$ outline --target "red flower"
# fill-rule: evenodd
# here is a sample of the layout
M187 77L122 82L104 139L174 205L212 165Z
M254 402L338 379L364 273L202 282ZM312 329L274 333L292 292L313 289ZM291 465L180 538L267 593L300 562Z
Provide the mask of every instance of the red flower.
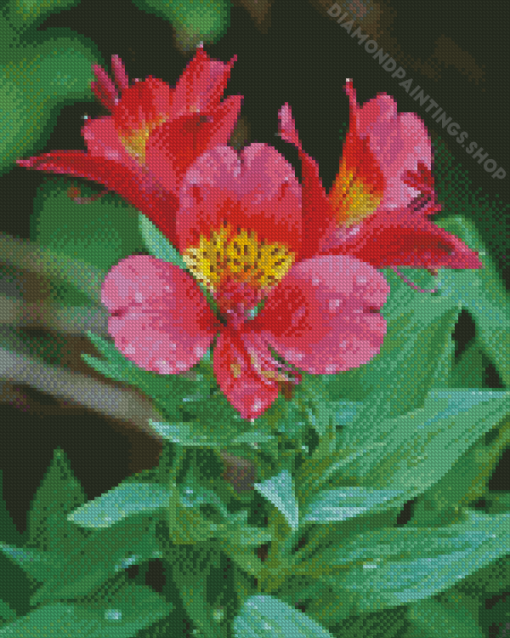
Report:
M280 111L280 136L298 148L302 166L303 206L303 230L306 237L306 253L348 254L371 264L376 268L407 266L430 269L447 268L482 268L478 255L459 239L432 223L427 216L440 210L435 194L431 170L432 158L430 140L422 121L413 113L397 114L396 104L390 96L382 94L359 108L351 80L347 80L346 89L350 102L350 126L344 146L339 173L327 196L322 185L316 162L303 151L288 104L284 105Z
M313 374L329 374L356 367L370 360L380 349L387 326L377 310L385 303L389 289L384 277L368 264L347 255L304 256L306 240L302 230L301 189L290 166L275 149L263 144L252 144L244 149L240 156L229 146L219 146L205 153L189 168L182 182L176 219L177 246L193 276L173 265L149 256L130 256L112 268L102 286L102 301L110 312L108 328L118 349L140 367L163 374L178 373L189 369L200 360L217 336L213 357L213 367L220 387L243 418L253 419L263 413L278 396L280 385L290 382L288 374L298 383L300 375L276 359L269 347L289 363ZM213 313L196 281L207 288L215 299L218 315ZM252 310L263 301L264 305L254 319Z
M86 121L82 131L88 151L57 151L17 162L20 166L83 177L103 184L123 197L155 223L171 242L175 244L175 211L177 207L177 189L187 168L205 150L220 144L226 144L234 127L240 109L242 96L232 96L220 102L235 58L227 64L209 58L200 45L195 56L188 65L175 88L151 76L130 86L123 64L117 55L111 56L115 85L101 67L95 65L92 69L99 80L91 85L93 92L112 115Z

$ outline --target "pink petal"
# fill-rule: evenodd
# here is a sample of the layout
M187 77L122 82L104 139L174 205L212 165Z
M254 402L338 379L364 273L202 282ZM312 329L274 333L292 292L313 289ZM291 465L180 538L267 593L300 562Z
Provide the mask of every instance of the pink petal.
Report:
M262 338L288 362L313 374L330 374L356 367L368 362L379 352L386 330L385 320L377 312L385 302L390 289L384 277L369 265L349 256L320 256L297 263L276 288L271 291L261 312L251 323L253 330L260 331Z
M298 252L301 239L301 197L300 188L291 166L276 149L264 144L252 144L244 149L239 158L234 149L226 146L219 146L205 153L191 166L183 180L180 196L180 206L176 220L177 233L181 252L191 245L195 245L200 234L209 237L212 229L218 229L225 221L235 228L239 227L256 232L259 239L263 238L269 243L280 243Z
M444 267L463 269L483 267L476 252L472 251L463 241L436 225L419 212L413 212L408 209L394 209L389 211L379 210L361 223L359 227L341 237L339 246L330 252L338 254L347 254L369 263L376 268L383 268L391 266L404 266L433 269Z
M111 315L108 322L108 331L114 338L116 347L129 359L143 369L164 374L178 373L189 369L204 356L221 324L215 318L198 286L191 277L177 267L150 256L136 255L124 259L111 269L103 283L101 297L102 302L108 309Z
M391 96L382 93L359 108L352 83L348 82L346 88L351 107L351 117L354 116L357 133L363 138L368 137L371 150L379 163L384 175L386 186L380 207L386 210L407 205L420 193L415 189L403 183L403 174L408 170L416 171L420 161L430 170L432 162L431 141L423 121L414 113L397 113L397 105Z
M264 379L256 372L250 362L242 334L224 329L220 334L215 346L213 363L214 371L219 386L231 404L241 415L245 419L255 419L268 409L277 397L279 390L276 381Z
M241 96L234 96L222 103L206 116L197 113L189 114L167 122L154 129L148 140L146 148L146 167L168 191L176 192L181 180L189 166L207 149L219 145L226 145L234 127L241 104Z
M139 164L126 152L125 148L120 139L112 117L108 116L87 120L82 130L82 134L85 140L89 152L92 156L101 157L119 162L142 174Z
M193 59L188 63L187 67L177 83L174 92L171 113L172 119L197 111L206 111L219 102L225 90L230 74L231 69L236 59L235 55L228 64L216 60L212 60L200 46Z

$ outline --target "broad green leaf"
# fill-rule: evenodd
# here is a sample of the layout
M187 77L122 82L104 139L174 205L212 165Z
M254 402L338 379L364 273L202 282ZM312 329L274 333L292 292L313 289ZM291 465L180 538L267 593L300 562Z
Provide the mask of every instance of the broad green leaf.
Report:
M488 485L492 475L501 456L510 443L510 421L508 417L500 423L498 428L492 431L486 436L481 437L463 454L443 477L422 494L414 505L412 523L422 526L429 525L445 524L454 520L458 509L486 496Z
M70 8L78 3L81 0L10 0L7 5L7 16L9 21L16 29L16 31L25 30L29 27L44 20L50 13L57 12Z
M305 510L302 522L325 523L345 520L352 517L367 513L376 508L380 510L380 506L390 500L387 506L391 507L391 500L403 492L399 490L378 490L359 487L343 487L345 488L322 490L314 497Z
M0 637L5 638L27 638L31 636L39 638L60 638L72 636L72 638L132 638L141 629L155 622L171 612L173 606L149 587L127 583L122 589L112 594L101 604L93 604L56 602L41 606L13 622L0 628Z
M477 338L486 353L494 363L505 386L510 386L510 298L494 265L473 223L460 216L445 218L438 225L461 239L472 249L477 251L484 267L476 270L464 270L442 269L438 277L438 285L441 289L441 293L449 295L471 314L476 324Z
M477 390L436 390L429 394L422 408L393 419L384 419L370 426L370 435L376 442L385 444L372 447L348 466L349 477L354 477L368 487L375 485L382 489L403 489L401 503L420 494L441 478L478 438L493 428L510 411L510 393L503 391ZM364 432L366 424L358 417L352 424L345 426L347 440L360 437L366 440L369 435Z
M473 510L466 510L466 521L443 527L427 528L393 528L371 531L349 538L341 545L324 550L295 568L293 572L311 575L325 581L337 591L344 600L347 608L354 606L357 613L392 607L425 599L454 585L463 578L508 552L510 548L510 514L492 515L480 514Z
M431 638L469 638L485 638L485 635L478 623L476 617L466 604L459 604L455 607L449 608L437 600L430 599L420 601L409 606L408 611L408 617L417 628L424 634Z
M143 252L145 247L138 225L138 212L115 193L110 192L96 201L83 204L78 204L68 196L68 189L79 185L76 181L58 176L52 176L41 184L34 199L31 221L31 238L42 246L81 261L92 264L106 274L110 268L123 259L133 254ZM82 305L88 301L70 287L64 288L52 291L55 301L69 305ZM82 196L90 196L94 191L89 185L81 186Z
M101 61L97 48L91 41L70 29L53 28L35 32L33 42L16 43L9 50L8 58L0 61L0 121L2 125L0 139L0 170L11 168L14 160L34 153L42 146L54 127L61 106L68 101L93 99L89 83L94 79L91 66Z
M367 424L375 424L385 417L397 416L421 407L429 391L439 383L442 376L446 382L445 366L452 354L451 335L454 331L460 308L446 297L428 295L426 304L422 297L416 298L419 294L411 289L402 290L402 281L395 282L396 275L390 271L385 275L401 301L392 308L383 307L382 313L387 319L387 332L380 352L366 365L336 376L330 383L330 394L339 398L365 401L361 418Z
M16 619L17 615L16 613L6 601L0 599L0 617L3 621L8 623L12 622ZM0 627L2 626L2 622L0 622Z
M176 30L177 42L180 48L185 51L190 51L202 41L209 43L216 42L225 32L230 22L230 2L226 0L133 0L135 4L144 10L155 14L170 21Z
M246 600L239 613L234 620L233 627L233 635L237 638L332 638L332 636L326 629L310 618L306 614L271 596L265 595L255 595Z
M299 523L299 518L298 503L295 495L292 477L288 470L283 470L282 472L261 483L255 483L254 488L280 511L293 531L297 530Z
M138 222L140 231L144 242L147 248L152 255L166 262L172 263L185 271L187 267L179 252L168 240L158 228L144 215L140 213Z
M70 513L85 502L85 494L79 482L75 477L73 473L64 451L57 447L45 477L37 491L28 514L28 545L45 551L65 554L69 552L87 536L88 532L80 529L70 523L66 517Z
M73 551L62 557L58 568L52 572L52 578L46 581L31 597L31 605L63 599L73 599L88 595L108 579L131 566L162 556L154 531L156 521L148 517L138 516L119 522L111 528L96 530L80 543L75 543Z
M155 510L167 507L170 495L168 488L155 484L151 485L144 483L132 483L117 486L106 493L88 502L68 515L68 520L86 528L103 528L111 526L125 518L137 514L149 514Z

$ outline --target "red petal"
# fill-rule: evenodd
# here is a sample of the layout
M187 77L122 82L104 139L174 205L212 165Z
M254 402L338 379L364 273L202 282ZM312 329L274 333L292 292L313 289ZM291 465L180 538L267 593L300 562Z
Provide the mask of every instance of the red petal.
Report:
M286 141L295 145L298 149L302 170L302 214L303 236L307 238L302 244L299 259L305 259L318 253L321 240L336 221L335 215L320 179L317 162L302 150L302 146L297 133L289 105L286 103L280 110L279 114L280 122L280 136Z
M214 351L213 367L220 388L234 408L239 412L244 419L255 419L268 409L278 396L279 391L277 382L269 379L263 379L253 368L241 334L225 328L219 335Z
M82 151L58 151L23 160L17 160L18 165L39 170L43 170L59 174L68 174L92 180L104 185L117 193L149 218L165 235L173 244L176 240L175 233L175 214L177 207L177 199L172 193L166 192L152 181L149 176L145 178L130 168L116 161L99 157L94 157Z
M390 289L384 277L369 265L349 256L320 256L297 263L275 289L271 291L261 312L249 325L288 362L313 374L330 374L356 367L368 362L379 352L386 330L385 320L376 312L385 302Z
M241 104L241 96L233 96L222 103L215 109L206 115L197 113L183 116L171 121L166 122L155 129L150 136L146 148L146 164L149 170L167 190L175 191L185 172L191 164L198 157L208 148L226 144L233 130Z
M227 146L219 146L203 154L186 173L180 193L180 206L176 220L179 245L181 252L191 245L197 245L201 234L209 239L212 229L217 230L226 222L234 228L238 227L256 232L258 240L263 239L268 243L280 243L295 253L299 251L301 239L301 224L300 214L301 204L299 187L292 168L275 148L263 144L253 144L244 148L239 159L235 150Z
M236 59L235 55L228 64L216 60L212 60L200 46L194 57L189 63L178 81L174 91L171 115L172 119L197 111L207 111L219 102L225 90L230 74L231 69Z
M345 234L341 239L341 244L331 252L338 254L348 254L371 264L376 268L383 268L391 266L407 266L431 269L444 267L462 269L483 267L476 253L457 237L440 228L419 213L413 213L406 209L396 209L391 211L379 211L363 222L354 232Z

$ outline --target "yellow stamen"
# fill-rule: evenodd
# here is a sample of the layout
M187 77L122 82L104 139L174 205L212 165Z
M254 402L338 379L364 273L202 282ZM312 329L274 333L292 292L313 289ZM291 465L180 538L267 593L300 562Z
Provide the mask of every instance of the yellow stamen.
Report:
M145 162L145 151L147 142L152 130L161 124L164 123L166 118L161 118L151 121L145 122L141 128L134 130L128 135L120 135L119 137L127 152L130 155L137 161L143 165Z
M237 233L233 233L229 226L225 226L218 231L212 231L210 240L201 235L199 246L190 247L184 251L183 258L187 266L196 278L208 287L214 293L221 281L228 277L242 283L248 283L259 289L274 286L283 278L293 264L295 257L295 253L289 252L284 245L275 243L266 245L263 240L259 241L255 232L239 228Z

